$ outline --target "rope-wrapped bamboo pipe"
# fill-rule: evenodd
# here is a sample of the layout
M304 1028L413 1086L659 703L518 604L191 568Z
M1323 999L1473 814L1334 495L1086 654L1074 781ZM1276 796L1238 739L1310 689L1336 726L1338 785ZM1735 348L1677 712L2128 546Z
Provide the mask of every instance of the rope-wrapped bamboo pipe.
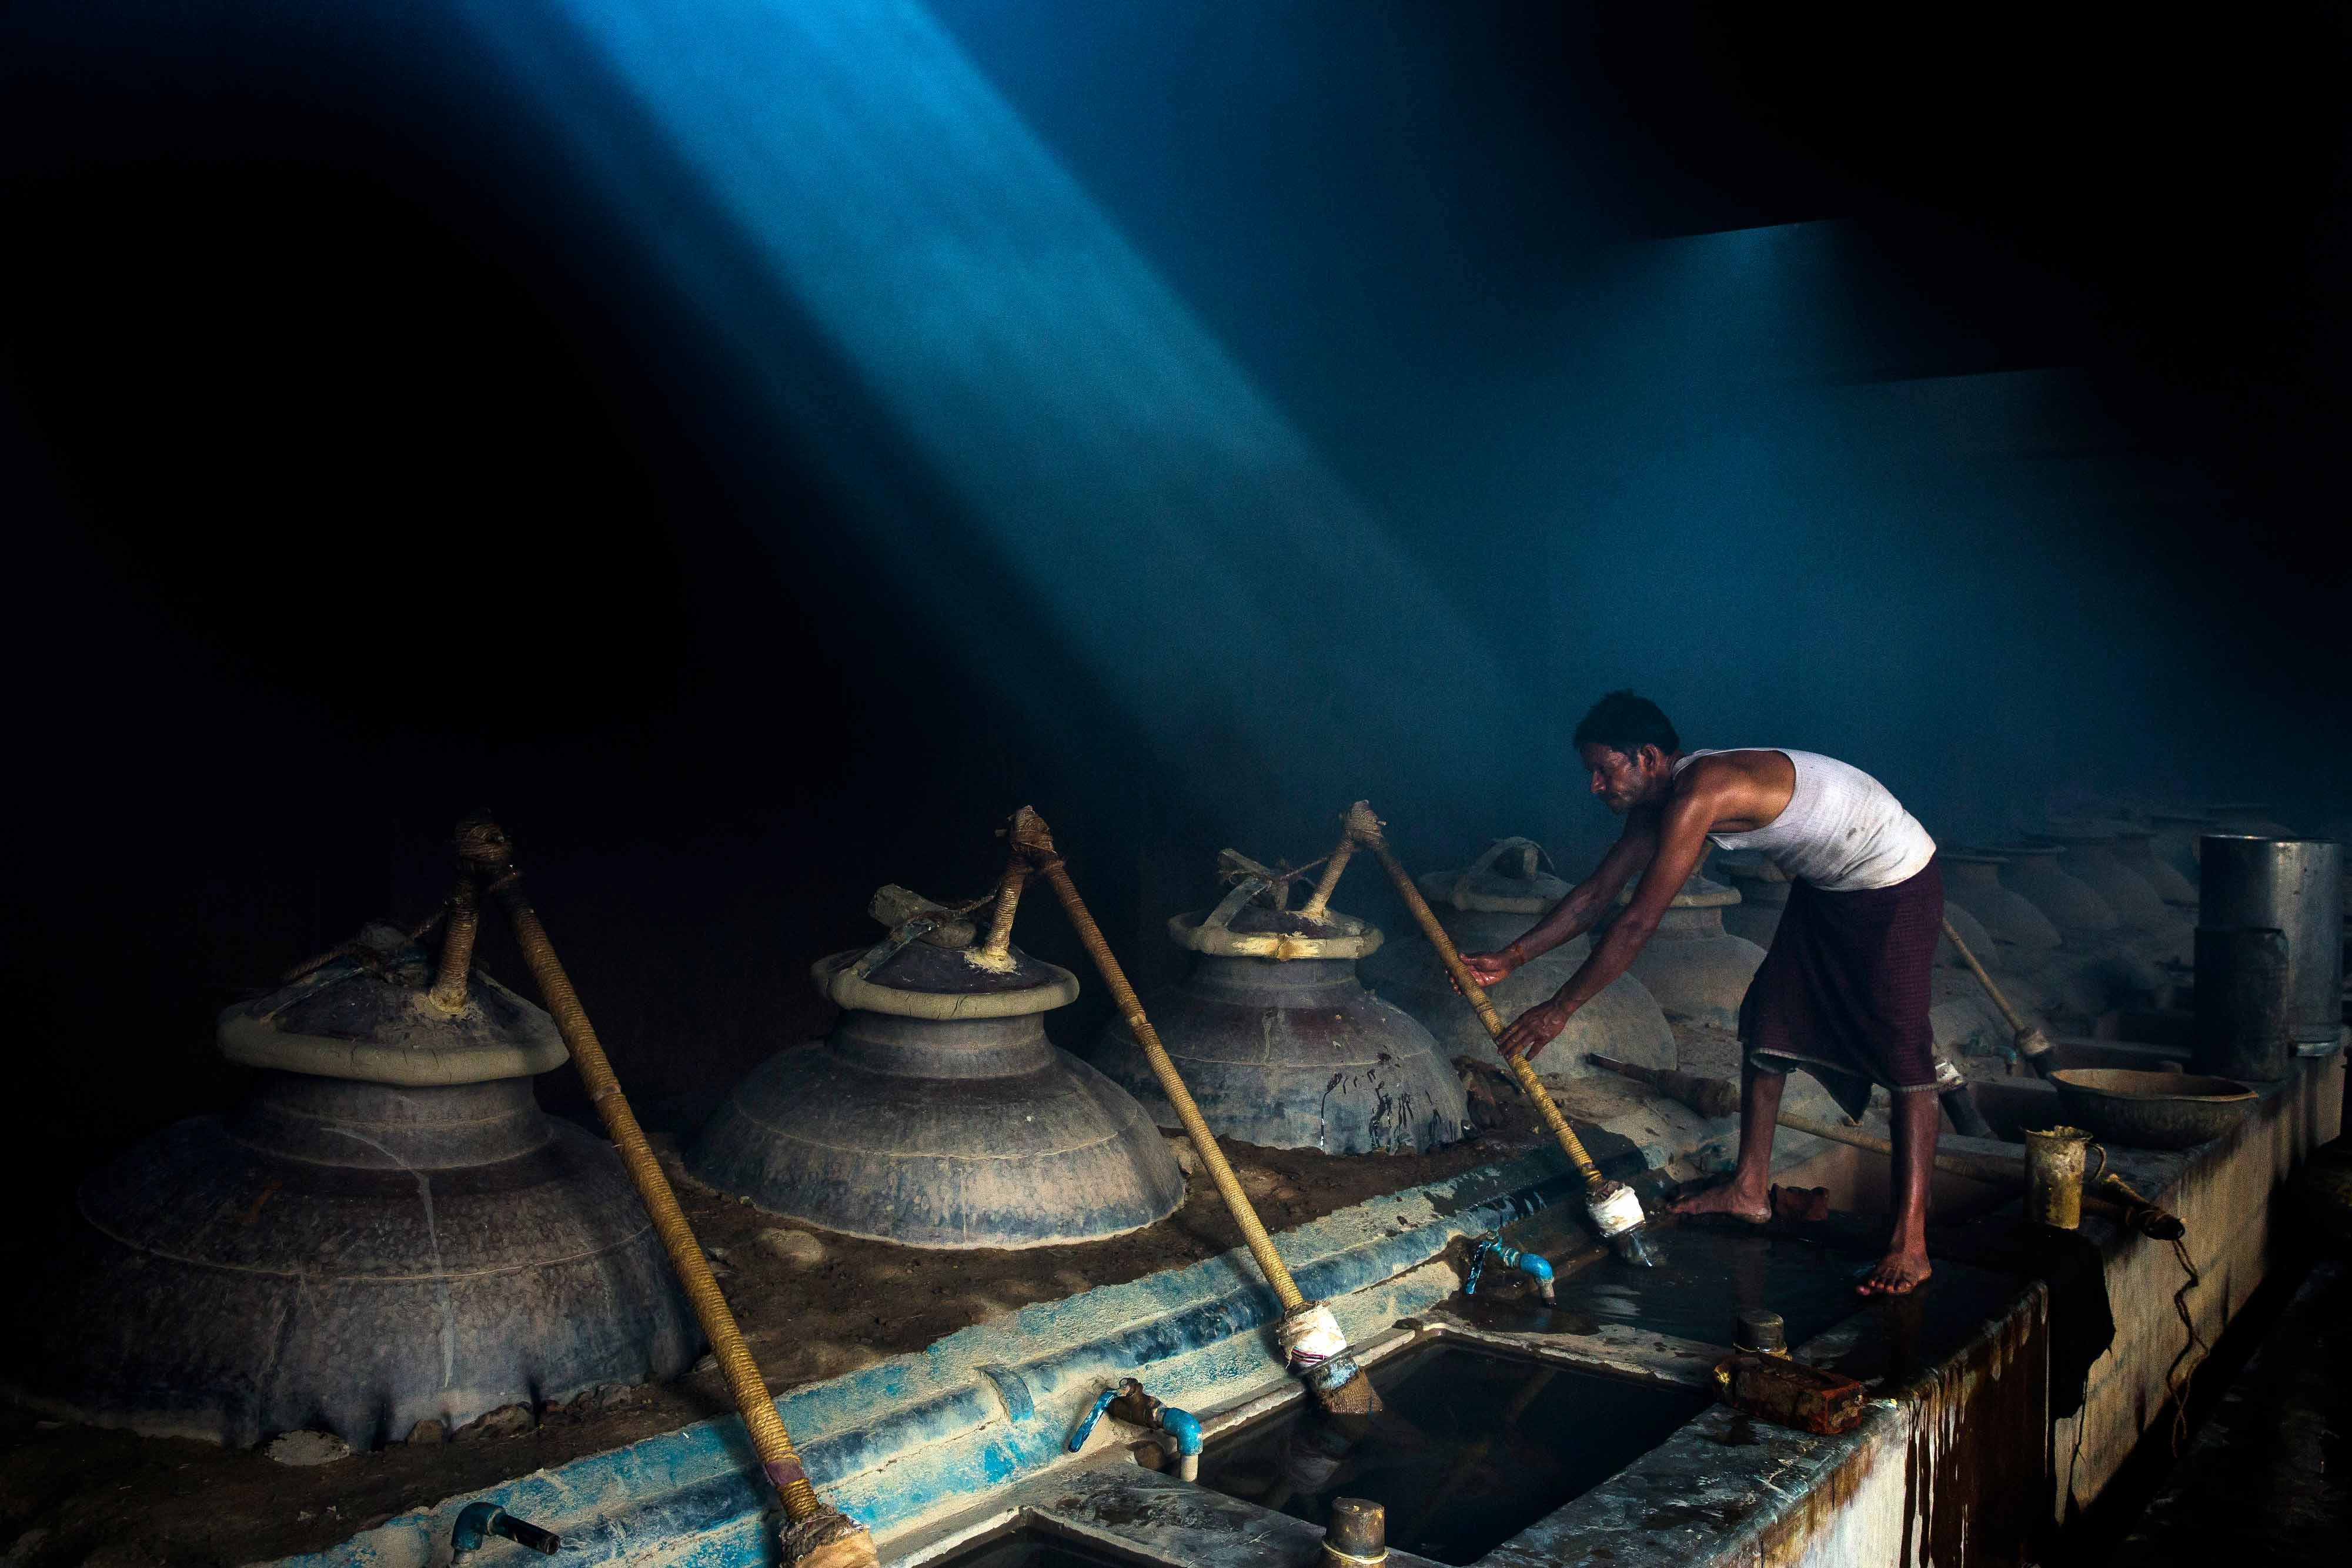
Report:
M428 994L434 1004L453 1012L464 1007L467 998L469 976L479 921L478 884L471 866L463 869L446 909L446 925L435 982Z
M1049 882L1160 1084L1285 1312L1281 1339L1292 1369L1307 1379L1321 1403L1337 1413L1361 1413L1379 1407L1369 1381L1356 1364L1327 1306L1307 1301L1293 1280L1103 935L1076 888L1042 817L1025 805L1012 819L1011 843Z
M1353 853L1356 842L1352 837L1344 834L1329 856L1310 896L1299 913L1309 921L1319 922L1324 919L1333 893Z
M2038 1074L2046 1075L2049 1070L2048 1056L2053 1044L2042 1030L2027 1023L2008 998L1948 917L1942 921L1942 931L1987 993L2012 1030L2014 1042L2019 1051Z
M982 957L992 964L1009 962L1011 934L1018 904L1029 870L1027 862L1017 852L1010 859L999 886L989 930L981 950Z
M1531 1066L1523 1057L1503 1053L1506 1064L1584 1182L1596 1221L1633 1260L1648 1262L1638 1236L1640 1208L1630 1189L1608 1181L1592 1160ZM1350 806L1345 817L1349 838L1371 850L1458 988L1475 1010L1492 1039L1499 1040L1507 1030L1496 1009L1462 959L1456 947L1415 883L1385 840L1382 823L1364 800ZM1623 1207L1632 1203L1631 1225L1622 1223Z
M489 879L489 888L507 911L527 965L655 1226L740 1409L763 1472L775 1489L789 1519L781 1534L785 1559L803 1568L874 1568L877 1558L866 1527L822 1501L809 1480L756 1364L672 1188L621 1090L600 1042L532 905L521 892L508 838L494 822L476 817L459 826L460 859Z

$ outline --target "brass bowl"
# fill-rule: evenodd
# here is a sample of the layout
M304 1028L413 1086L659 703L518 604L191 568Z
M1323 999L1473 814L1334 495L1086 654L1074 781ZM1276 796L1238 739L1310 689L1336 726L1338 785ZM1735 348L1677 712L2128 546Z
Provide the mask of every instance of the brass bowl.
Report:
M2231 1131L2258 1100L2255 1092L2242 1082L2222 1078L2127 1069L2064 1069L2051 1074L2065 1120L2087 1130L2104 1143L2148 1149L2179 1149L2200 1144Z

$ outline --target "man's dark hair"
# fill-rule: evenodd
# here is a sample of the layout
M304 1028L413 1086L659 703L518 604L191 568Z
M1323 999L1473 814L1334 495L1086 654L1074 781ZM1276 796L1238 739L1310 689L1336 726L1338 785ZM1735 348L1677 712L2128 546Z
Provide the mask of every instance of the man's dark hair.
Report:
M1671 721L1655 704L1628 689L1608 693L1590 709L1574 730L1573 746L1597 745L1632 757L1644 745L1655 745L1662 752L1672 753L1680 749L1680 739Z

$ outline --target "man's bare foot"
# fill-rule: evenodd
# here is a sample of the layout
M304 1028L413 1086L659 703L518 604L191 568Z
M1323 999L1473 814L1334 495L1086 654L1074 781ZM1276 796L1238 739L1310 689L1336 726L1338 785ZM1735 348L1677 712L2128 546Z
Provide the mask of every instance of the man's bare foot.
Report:
M1772 1215L1767 1193L1750 1190L1730 1180L1713 1186L1678 1198L1670 1207L1670 1212L1685 1216L1723 1215L1759 1226L1768 1222Z
M1891 1251L1882 1260L1871 1275L1857 1286L1858 1293L1867 1296L1879 1294L1898 1295L1909 1293L1930 1277L1932 1271L1929 1259L1923 1249L1898 1249Z

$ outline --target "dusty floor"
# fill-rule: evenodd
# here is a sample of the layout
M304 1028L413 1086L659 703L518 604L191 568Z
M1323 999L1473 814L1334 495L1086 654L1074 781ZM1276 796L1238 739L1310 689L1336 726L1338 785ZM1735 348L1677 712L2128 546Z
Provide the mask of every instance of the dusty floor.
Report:
M0 1406L0 1542L5 1564L201 1565L243 1563L324 1548L391 1517L499 1480L630 1442L732 1409L720 1379L707 1367L673 1383L484 1422L445 1443L404 1443L308 1468L287 1467L262 1453L47 1421ZM664 1159L773 1392L838 1375L1021 1307L1200 1260L1240 1245L1240 1236L1207 1178L1193 1175L1183 1206L1167 1221L1107 1242L1014 1251L923 1252L799 1228L693 1183L667 1149ZM1346 1157L1229 1144L1228 1154L1269 1228L1283 1230L1353 1204L1505 1157L1541 1135L1531 1112L1507 1092L1486 1105L1482 1132L1434 1155Z

